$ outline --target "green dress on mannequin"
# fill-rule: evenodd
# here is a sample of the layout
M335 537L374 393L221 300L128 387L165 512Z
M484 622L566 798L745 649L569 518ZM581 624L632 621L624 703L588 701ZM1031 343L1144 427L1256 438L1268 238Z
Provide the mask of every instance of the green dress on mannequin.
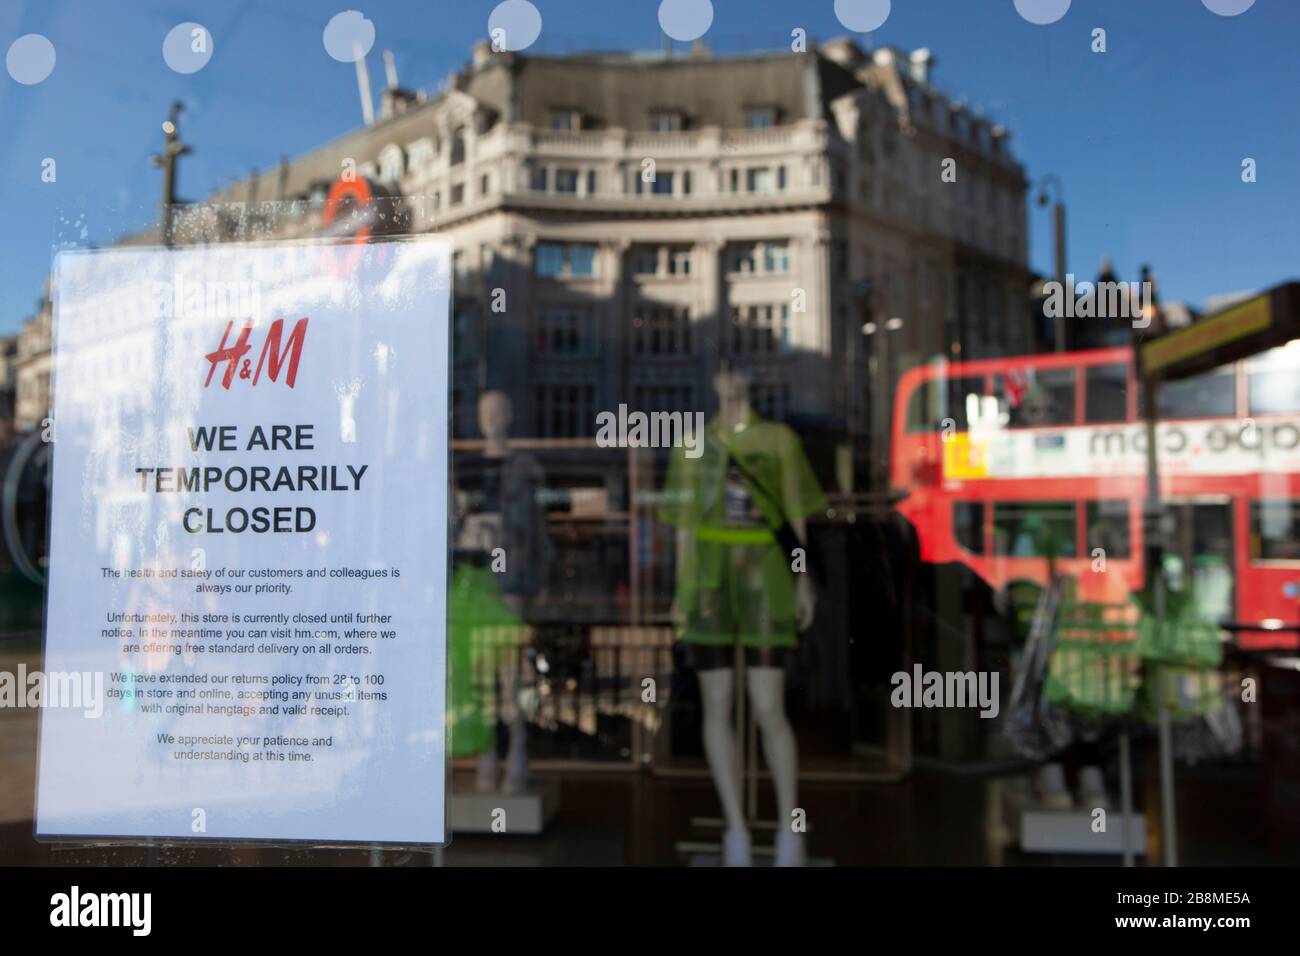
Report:
M707 426L701 455L691 459L679 448L671 459L660 519L690 533L677 573L677 607L686 620L683 642L718 646L739 643L748 647L791 647L797 644L795 577L791 568L792 556L784 553L773 532L788 520L803 518L826 507L826 501L796 434L785 425L762 419L750 412L733 429L724 429L716 418Z

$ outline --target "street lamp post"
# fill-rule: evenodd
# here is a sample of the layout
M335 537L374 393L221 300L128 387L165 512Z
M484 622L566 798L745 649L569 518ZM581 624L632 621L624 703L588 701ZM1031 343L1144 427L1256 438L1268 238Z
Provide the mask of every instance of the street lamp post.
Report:
M1049 174L1039 179L1037 200L1039 207L1046 207L1051 201L1048 187L1052 187L1055 194L1055 201L1053 207L1053 239L1055 279L1060 283L1063 295L1072 295L1072 290L1065 289L1066 277L1066 219L1063 184L1057 175ZM1054 327L1055 351L1060 352L1066 351L1065 334L1065 319L1063 310L1058 310Z
M176 167L178 158L191 152L191 148L180 140L179 127L179 117L184 105L179 100L173 102L168 119L162 125L164 136L164 144L163 153L152 155L152 163L163 169L162 204L160 219L163 245L170 247L173 243L174 235L174 210L178 201L176 195Z

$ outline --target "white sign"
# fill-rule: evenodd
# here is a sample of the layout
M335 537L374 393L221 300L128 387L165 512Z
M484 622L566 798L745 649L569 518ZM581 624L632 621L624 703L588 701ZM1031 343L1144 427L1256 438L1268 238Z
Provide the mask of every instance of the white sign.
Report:
M102 688L101 706L43 708L36 823L37 837L143 837L419 844L444 842L447 434L449 251L444 242L408 241L352 245L282 244L63 253L56 264L53 477L45 667L48 674L80 675L86 689Z
M995 478L1130 477L1147 474L1147 429L1144 423L1118 423L1112 426L1024 428L973 428L956 451L945 458L945 477L951 480ZM1292 416L1262 416L1253 420L1215 419L1162 422L1157 425L1157 458L1161 476L1226 476L1257 474L1290 474L1300 471L1300 420Z

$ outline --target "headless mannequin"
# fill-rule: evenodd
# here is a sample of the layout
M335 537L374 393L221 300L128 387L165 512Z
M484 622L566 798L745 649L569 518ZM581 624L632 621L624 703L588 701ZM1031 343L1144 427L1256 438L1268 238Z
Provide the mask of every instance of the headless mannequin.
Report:
M723 861L725 865L749 865L750 841L744 813L732 713L735 689L734 648L702 648L699 670L703 716L703 741L706 758L720 800L725 826ZM774 782L778 812L777 865L798 865L804 862L802 838L790 829L797 800L797 744L784 710L784 674L780 648L747 648L745 664L746 687L756 723L760 729L765 760ZM747 377L726 369L715 376L714 384L720 403L718 421L721 428L728 432L743 429L751 414ZM796 620L801 629L810 625L815 609L815 594L807 575L799 574L796 586ZM681 556L690 543L690 530L677 530L678 566L684 566ZM805 519L792 517L791 524L801 544L807 541ZM782 490L789 501L794 497L788 488Z
M498 780L502 780L501 789L508 793L518 793L526 787L528 778L526 747L526 725L520 699L521 660L516 656L502 675L511 704L508 728L508 745L504 778L501 777L501 762L495 747L485 750L478 758L476 789L482 792L495 792ZM513 415L510 399L504 392L494 390L483 393L478 404L478 423L484 438L483 456L488 459L503 460L509 455L508 434ZM490 551L503 541L500 515L495 515L496 521L484 523L477 531L486 551ZM503 601L518 614L523 602L519 595L505 595Z

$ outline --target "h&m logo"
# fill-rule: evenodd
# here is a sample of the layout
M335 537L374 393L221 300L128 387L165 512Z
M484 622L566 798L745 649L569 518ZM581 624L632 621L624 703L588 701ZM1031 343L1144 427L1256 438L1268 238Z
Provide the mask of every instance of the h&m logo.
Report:
M308 324L308 317L297 320L282 350L281 343L284 320L279 318L272 322L264 340L256 369L251 369L251 359L243 358L252 348L249 342L253 327L251 323L245 323L233 345L227 345L235 322L229 322L217 349L205 355L210 364L204 387L208 387L218 366L224 362L226 366L221 382L222 388L229 389L236 375L243 380L251 380L252 385L257 385L265 365L270 380L276 381L287 359L288 366L285 383L290 389L294 387Z

